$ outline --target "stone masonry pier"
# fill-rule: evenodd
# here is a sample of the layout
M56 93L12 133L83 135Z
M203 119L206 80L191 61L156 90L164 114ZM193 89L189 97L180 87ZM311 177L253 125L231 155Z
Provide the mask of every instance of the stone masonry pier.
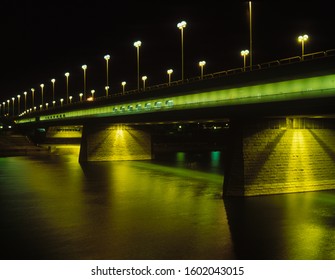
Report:
M327 119L283 118L281 119L269 119L244 122L240 121L232 122L231 127L232 131L226 154L224 187L223 192L224 196L248 196L299 192L335 189L335 137L334 120Z
M102 161L125 160L146 160L152 158L151 139L151 134L147 131L138 126L135 127L123 125L84 125L83 129L79 159L80 162L91 161Z

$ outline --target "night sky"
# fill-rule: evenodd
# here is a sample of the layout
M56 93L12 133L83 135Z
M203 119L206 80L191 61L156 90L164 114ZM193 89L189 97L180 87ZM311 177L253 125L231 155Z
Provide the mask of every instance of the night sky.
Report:
M2 0L0 12L1 44L1 69L0 102L34 88L38 97L41 82L45 84L44 92L46 100L51 96L52 86L51 79L56 78L55 93L58 98L65 97L66 87L65 72L70 72L69 85L70 94L77 100L79 92L83 92L83 71L80 66L87 63L87 92L95 88L97 96L103 96L106 79L106 62L103 58L105 54L110 54L109 69L110 92L121 92L121 81L127 81L126 89L135 89L137 85L136 50L132 43L138 40L142 41L140 52L140 74L148 76L147 86L167 82L167 68L175 69L171 79L181 79L181 48L180 31L176 25L184 19L187 23L184 33L185 78L196 76L200 74L198 63L201 59L206 61L205 74L243 66L243 60L239 51L249 48L249 32L248 1L202 1L186 3L182 1L155 1L153 5L142 1L88 1L62 0L54 1ZM294 1L255 1L253 3L253 58L254 64L292 56L301 55L301 46L297 40L298 35L309 34L309 40L306 44L306 53L321 51L335 48L334 26L335 20L335 10L329 1L323 1L291 3Z

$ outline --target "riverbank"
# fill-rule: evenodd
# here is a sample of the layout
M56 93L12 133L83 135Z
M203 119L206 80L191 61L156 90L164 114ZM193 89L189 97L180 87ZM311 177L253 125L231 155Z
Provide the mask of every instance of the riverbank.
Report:
M49 153L49 152L48 148L37 145L30 141L28 137L21 135L8 132L0 134L0 157L18 156L33 155Z

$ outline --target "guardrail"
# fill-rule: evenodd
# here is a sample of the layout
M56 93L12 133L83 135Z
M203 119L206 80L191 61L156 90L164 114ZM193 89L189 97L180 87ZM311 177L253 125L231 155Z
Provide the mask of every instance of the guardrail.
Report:
M240 67L221 71L204 75L202 76L204 77L198 76L181 80L172 81L169 83L164 83L146 87L145 90L141 89L139 90L135 89L122 92L115 93L108 96L97 97L92 101L80 101L63 105L62 108L71 108L74 104L78 105L78 103L82 104L90 102L99 101L123 95L128 95L137 94L140 92L145 92L152 91L164 88L173 87L185 84L193 83L198 81L218 78L248 72L271 68L289 64L298 63L303 61L316 59L329 56L335 56L335 49L330 49L330 50L311 53L306 54L302 57L303 56L296 56L262 63L244 67ZM56 109L54 107L50 107L37 111L33 111L23 115L26 117L35 115L42 111L47 111ZM57 106L58 110L61 106Z
M187 79L174 81L169 84L167 83L160 84L146 87L145 91L149 91L163 88L168 87L195 82L201 80L217 78L224 76L233 75L240 73L271 68L283 65L291 64L314 59L330 56L335 56L335 49L329 49L331 50L317 52L306 54L302 57L303 56L297 56L275 60L254 65L253 66L241 67L203 75L203 79L201 76L192 77ZM132 90L130 91L126 91L124 94L138 93L138 90ZM115 94L120 96L120 93ZM144 90L139 90L142 92ZM105 96L101 98L106 98Z

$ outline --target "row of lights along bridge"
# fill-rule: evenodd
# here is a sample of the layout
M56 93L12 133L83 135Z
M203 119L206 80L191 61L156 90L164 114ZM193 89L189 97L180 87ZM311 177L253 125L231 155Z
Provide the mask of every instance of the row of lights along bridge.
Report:
M50 107L63 106L64 102L68 104L73 102L73 96L69 94L69 80L70 72L65 72L66 84L66 99L62 98L59 99L58 105L55 98L55 78L51 79L52 87L52 104L44 103L44 84L40 84L41 99L41 103L38 108L35 105L35 89L31 87L31 108L27 108L27 97L28 93L26 90L23 94L24 98L24 111L21 113L21 95L17 95L17 99L13 97L5 102L0 103L0 116L15 116L15 100L17 100L17 109L16 111L17 115L21 115L30 113L39 109L40 110L48 109ZM142 80L143 86L143 90L145 92L147 76L142 76L140 79L140 53L141 41L137 41L134 43L137 53L137 91L141 91L140 84L140 80ZM94 101L95 89L90 90L91 96L87 99L86 93L87 65L82 65L83 75L83 93L79 93L79 102L88 101ZM182 21L176 25L181 31L181 81L184 82L184 30L186 26L186 21ZM106 81L105 92L107 98L109 95L109 65L110 55L106 54L104 58L106 62ZM301 44L301 59L304 60L305 43L308 39L308 35L305 34L298 37L298 40ZM250 54L250 69L252 69L251 59L251 51L247 50L242 50L241 55L243 58L243 70L246 70L246 57ZM200 79L203 79L204 73L204 67L207 63L203 60L198 63L200 70ZM168 79L168 85L171 85L173 69L167 69ZM125 94L126 81L121 81L122 90L122 94ZM12 113L11 111L12 106Z

